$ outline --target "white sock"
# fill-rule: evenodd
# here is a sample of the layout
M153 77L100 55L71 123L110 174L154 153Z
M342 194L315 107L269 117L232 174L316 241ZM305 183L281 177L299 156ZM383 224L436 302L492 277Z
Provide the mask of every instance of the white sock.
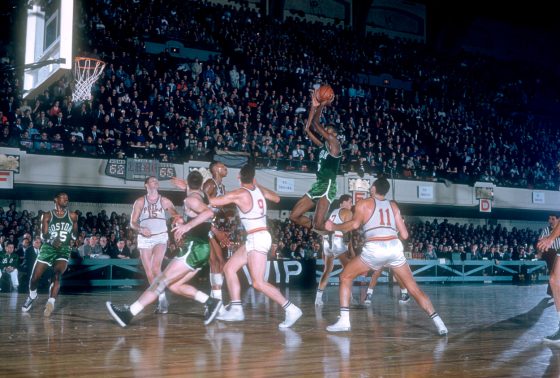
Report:
M408 290L405 288L403 289L401 289L401 293L404 294L408 294Z
M135 316L139 313L144 309L144 306L137 301L131 305L129 309L133 316Z
M55 298L50 297L48 300L48 302L53 304L53 306L55 302Z
M367 291L367 293L368 295L373 293L373 289L372 288L368 288Z
M30 289L29 293L29 297L34 300L35 298L36 300L37 294L37 290L32 290Z
M323 290L317 290L316 294L316 298L318 299L322 299L323 294Z
M340 317L339 321L349 322L349 309L347 308L341 308L340 311Z
M166 300L166 297L165 292L160 294L158 299L160 303L161 302Z
M212 297L217 299L222 300L222 293L221 289L212 289L211 294Z
M295 311L297 310L297 306L296 306L292 303L291 303L286 307L285 308L285 312L290 312Z
M200 303L204 303L208 300L209 296L206 294L200 291L197 291L195 295L194 300Z
M438 330L446 329L446 327L443 321L440 316L437 313L431 316L431 317Z

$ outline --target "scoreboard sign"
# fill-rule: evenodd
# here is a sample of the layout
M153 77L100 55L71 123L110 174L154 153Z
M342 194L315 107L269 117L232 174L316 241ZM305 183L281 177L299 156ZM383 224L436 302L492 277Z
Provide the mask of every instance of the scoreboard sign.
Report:
M163 163L156 160L148 159L128 158L126 159L109 159L105 169L105 174L109 176L121 178L131 181L143 181L148 177L152 176L156 177L160 180L168 180L177 175L173 164L169 163Z

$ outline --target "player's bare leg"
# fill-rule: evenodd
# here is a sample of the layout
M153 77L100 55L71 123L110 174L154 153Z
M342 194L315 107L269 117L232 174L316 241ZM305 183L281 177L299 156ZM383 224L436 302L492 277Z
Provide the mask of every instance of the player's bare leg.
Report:
M318 200L316 207L315 213L313 219L313 230L324 232L325 234L327 233L325 229L326 216L330 206L330 203L325 195Z
M46 305L44 312L44 317L48 317L54 312L56 297L57 299L60 288L60 281L62 274L66 271L67 267L67 261L63 260L56 260L53 266L53 277L52 282L49 289L49 298Z
M312 223L310 218L304 215L307 212L313 208L315 204L314 203L309 196L305 195L300 198L292 210L290 214L290 220L295 223L306 228L312 228Z
M327 327L328 331L332 332L351 331L351 326L349 313L349 309L351 297L351 292L353 281L358 275L363 274L371 269L359 258L354 258L349 261L340 276L340 286L339 290L340 304L340 316L338 321L334 324Z
M39 261L36 261L33 268L29 285L29 294L25 302L22 306L22 311L27 312L31 309L33 302L37 297L37 291L38 285L43 274L48 269L49 265Z
M395 276L404 287L407 288L409 293L419 305L430 317L437 328L440 335L446 335L448 331L440 317L435 310L431 301L427 295L421 290L413 276L408 263L406 263L398 267L392 269Z
M210 274L210 280L212 292L211 294L213 298L222 299L222 287L224 278L223 275L223 269L225 264L225 260L223 256L222 248L214 236L210 240L210 256L209 260Z
M279 289L273 285L267 282L264 278L267 260L267 255L254 251L248 251L247 256L248 266L252 281L253 287L257 290L263 293L268 297L283 307L286 316L284 322L279 324L279 328L290 328L302 315L302 311L296 306L283 296Z
M223 311L217 318L224 321L244 321L244 316L241 299L240 288L241 287L237 273L243 266L247 264L247 255L245 245L241 245L226 263L223 270L227 284L230 300L229 308L227 311Z

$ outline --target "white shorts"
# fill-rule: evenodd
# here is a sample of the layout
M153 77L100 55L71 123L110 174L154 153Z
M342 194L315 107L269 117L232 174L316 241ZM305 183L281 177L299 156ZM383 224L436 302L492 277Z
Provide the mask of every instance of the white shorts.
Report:
M155 246L160 244L167 245L168 239L168 232L163 233L159 234L149 237L145 237L139 234L137 238L137 249L153 249Z
M330 245L329 240L329 236L323 236L323 254L326 256L331 256L335 258L348 251L348 246L345 242L343 237L333 236L332 239L332 245Z
M255 233L248 234L245 242L245 246L247 253L254 251L258 252L267 256L271 247L272 242L270 233L264 229L263 231L253 232Z
M404 265L406 261L403 250L403 245L399 239L392 239L394 240L382 241L370 241L365 243L360 256L361 260L373 270L378 270L385 267L394 268Z

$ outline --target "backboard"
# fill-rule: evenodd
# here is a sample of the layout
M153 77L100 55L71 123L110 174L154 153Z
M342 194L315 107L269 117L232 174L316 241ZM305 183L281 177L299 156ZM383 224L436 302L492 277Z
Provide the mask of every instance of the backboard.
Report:
M23 98L35 98L51 85L71 70L73 61L72 56L73 32L74 0L28 0L25 55L24 84Z

